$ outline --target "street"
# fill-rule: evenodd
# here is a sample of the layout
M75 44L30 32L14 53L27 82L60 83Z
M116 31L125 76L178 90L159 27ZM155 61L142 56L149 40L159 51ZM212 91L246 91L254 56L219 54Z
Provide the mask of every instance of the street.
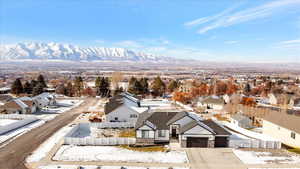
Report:
M25 160L27 156L31 154L35 149L57 131L71 122L82 112L88 109L88 107L92 106L96 103L97 99L93 98L87 98L81 105L61 114L54 119L37 128L34 129L18 137L7 145L1 148L0 149L0 169L28 169L25 165Z

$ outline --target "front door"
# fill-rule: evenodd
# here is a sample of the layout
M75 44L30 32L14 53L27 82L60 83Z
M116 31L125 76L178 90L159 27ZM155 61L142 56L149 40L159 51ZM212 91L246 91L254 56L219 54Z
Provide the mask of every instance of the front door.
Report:
M177 138L177 130L176 126L172 126L172 138Z

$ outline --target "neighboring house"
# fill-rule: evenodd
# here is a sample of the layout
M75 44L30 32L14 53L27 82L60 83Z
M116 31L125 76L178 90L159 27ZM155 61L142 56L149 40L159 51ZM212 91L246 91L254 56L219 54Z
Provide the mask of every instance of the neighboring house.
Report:
M29 106L31 113L35 113L37 110L37 104L32 98L28 97L20 97L22 98L17 98Z
M291 99L289 103L290 107L294 108L298 108L299 110L300 106L300 98L299 97L297 98Z
M225 105L225 103L224 99L217 96L209 96L205 98L200 98L197 104L198 107L206 107L204 108L209 109L222 110Z
M113 122L130 122L134 123L136 122L139 115L140 114L148 110L148 107L140 107L140 104L138 99L131 95L127 93L123 94L117 95L109 99L109 102L105 104L104 110L105 114L106 121Z
M0 89L0 94L8 94L11 90L11 88L9 87L3 87L1 88Z
M289 105L293 98L293 95L289 94L276 94L272 93L268 95L269 101L270 104L275 105Z
M182 83L183 84L179 86L179 91L182 92L191 92L191 91L193 87L193 82L191 81L186 81Z
M136 134L137 144L148 144L165 143L169 143L172 139L179 142L182 147L227 147L229 139L230 133L211 120L203 120L193 113L186 112L170 111L163 111L155 110L157 111L152 111L141 114L136 124Z
M222 95L224 96L222 97L224 101L226 104L230 103L231 99L231 98L228 94L224 94L226 95Z
M239 114L235 114L231 116L230 121L231 123L236 125L240 127L248 129L249 128L253 128L252 121L248 116L238 113Z
M36 106L34 102L29 100L23 101L19 99L15 99L13 100L8 102L3 105L3 109L5 109L6 113L13 114L13 113L20 114L31 114L35 112L36 110Z
M54 95L49 93L43 92L45 93L43 93L39 95L35 96L32 98L35 103L36 103L38 108L41 109L48 106L55 105L56 103L56 99Z
M270 113L264 117L263 124L263 133L281 141L284 144L288 146L296 148L300 148L300 117L300 113L298 112L290 112L289 110L289 113L283 112L274 112Z

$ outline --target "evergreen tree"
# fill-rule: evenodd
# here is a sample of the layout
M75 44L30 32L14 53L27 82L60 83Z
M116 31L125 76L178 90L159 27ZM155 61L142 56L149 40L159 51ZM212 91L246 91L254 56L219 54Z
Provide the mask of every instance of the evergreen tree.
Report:
M32 91L33 89L38 83L36 80L31 80L30 84L31 86Z
M22 93L23 93L23 86L21 82L20 78L17 78L13 83L11 87L11 93L18 95Z
M99 88L101 82L101 78L99 77L97 77L95 81L95 87L98 88Z
M173 80L170 82L169 81L168 88L167 86L168 91L172 93L173 92L179 87L177 86L179 86L177 81Z
M38 95L42 93L43 93L44 87L42 83L38 83L33 89L32 94L34 96Z
M81 95L83 88L83 80L81 76L76 76L78 77L75 77L74 87L76 96L81 96Z
M67 95L67 90L64 84L59 84L56 88L55 93L65 95Z
M24 88L24 93L29 94L31 94L33 89L31 85L28 81L26 81L23 88Z
M142 89L141 93L144 94L148 94L149 90L149 88L148 79L146 78L142 78L141 77L140 82Z
M131 77L129 81L128 90L129 93L133 93L133 94L137 92L134 90L136 90L135 87L136 84L135 84L137 80L135 77Z
M157 76L154 80L151 87L152 89L152 94L155 96L162 96L164 94L165 90L165 84L159 76Z
M66 96L73 97L74 95L74 91L73 86L71 82L68 82L66 88Z
M247 96L251 91L251 87L249 83L247 83L244 88L244 92Z
M39 75L37 79L37 83L42 84L40 85L44 88L47 88L47 85L44 79L43 75Z

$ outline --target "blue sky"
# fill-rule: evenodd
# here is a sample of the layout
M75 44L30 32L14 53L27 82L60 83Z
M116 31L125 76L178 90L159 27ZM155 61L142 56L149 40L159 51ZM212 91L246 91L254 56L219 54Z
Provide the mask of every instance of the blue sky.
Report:
M121 47L173 57L182 58L187 58L210 61L248 61L289 62L300 62L300 0L197 0L162 0L158 1L150 0L0 0L0 37L2 43L7 44L22 42L49 42L70 43L75 45L88 46Z

